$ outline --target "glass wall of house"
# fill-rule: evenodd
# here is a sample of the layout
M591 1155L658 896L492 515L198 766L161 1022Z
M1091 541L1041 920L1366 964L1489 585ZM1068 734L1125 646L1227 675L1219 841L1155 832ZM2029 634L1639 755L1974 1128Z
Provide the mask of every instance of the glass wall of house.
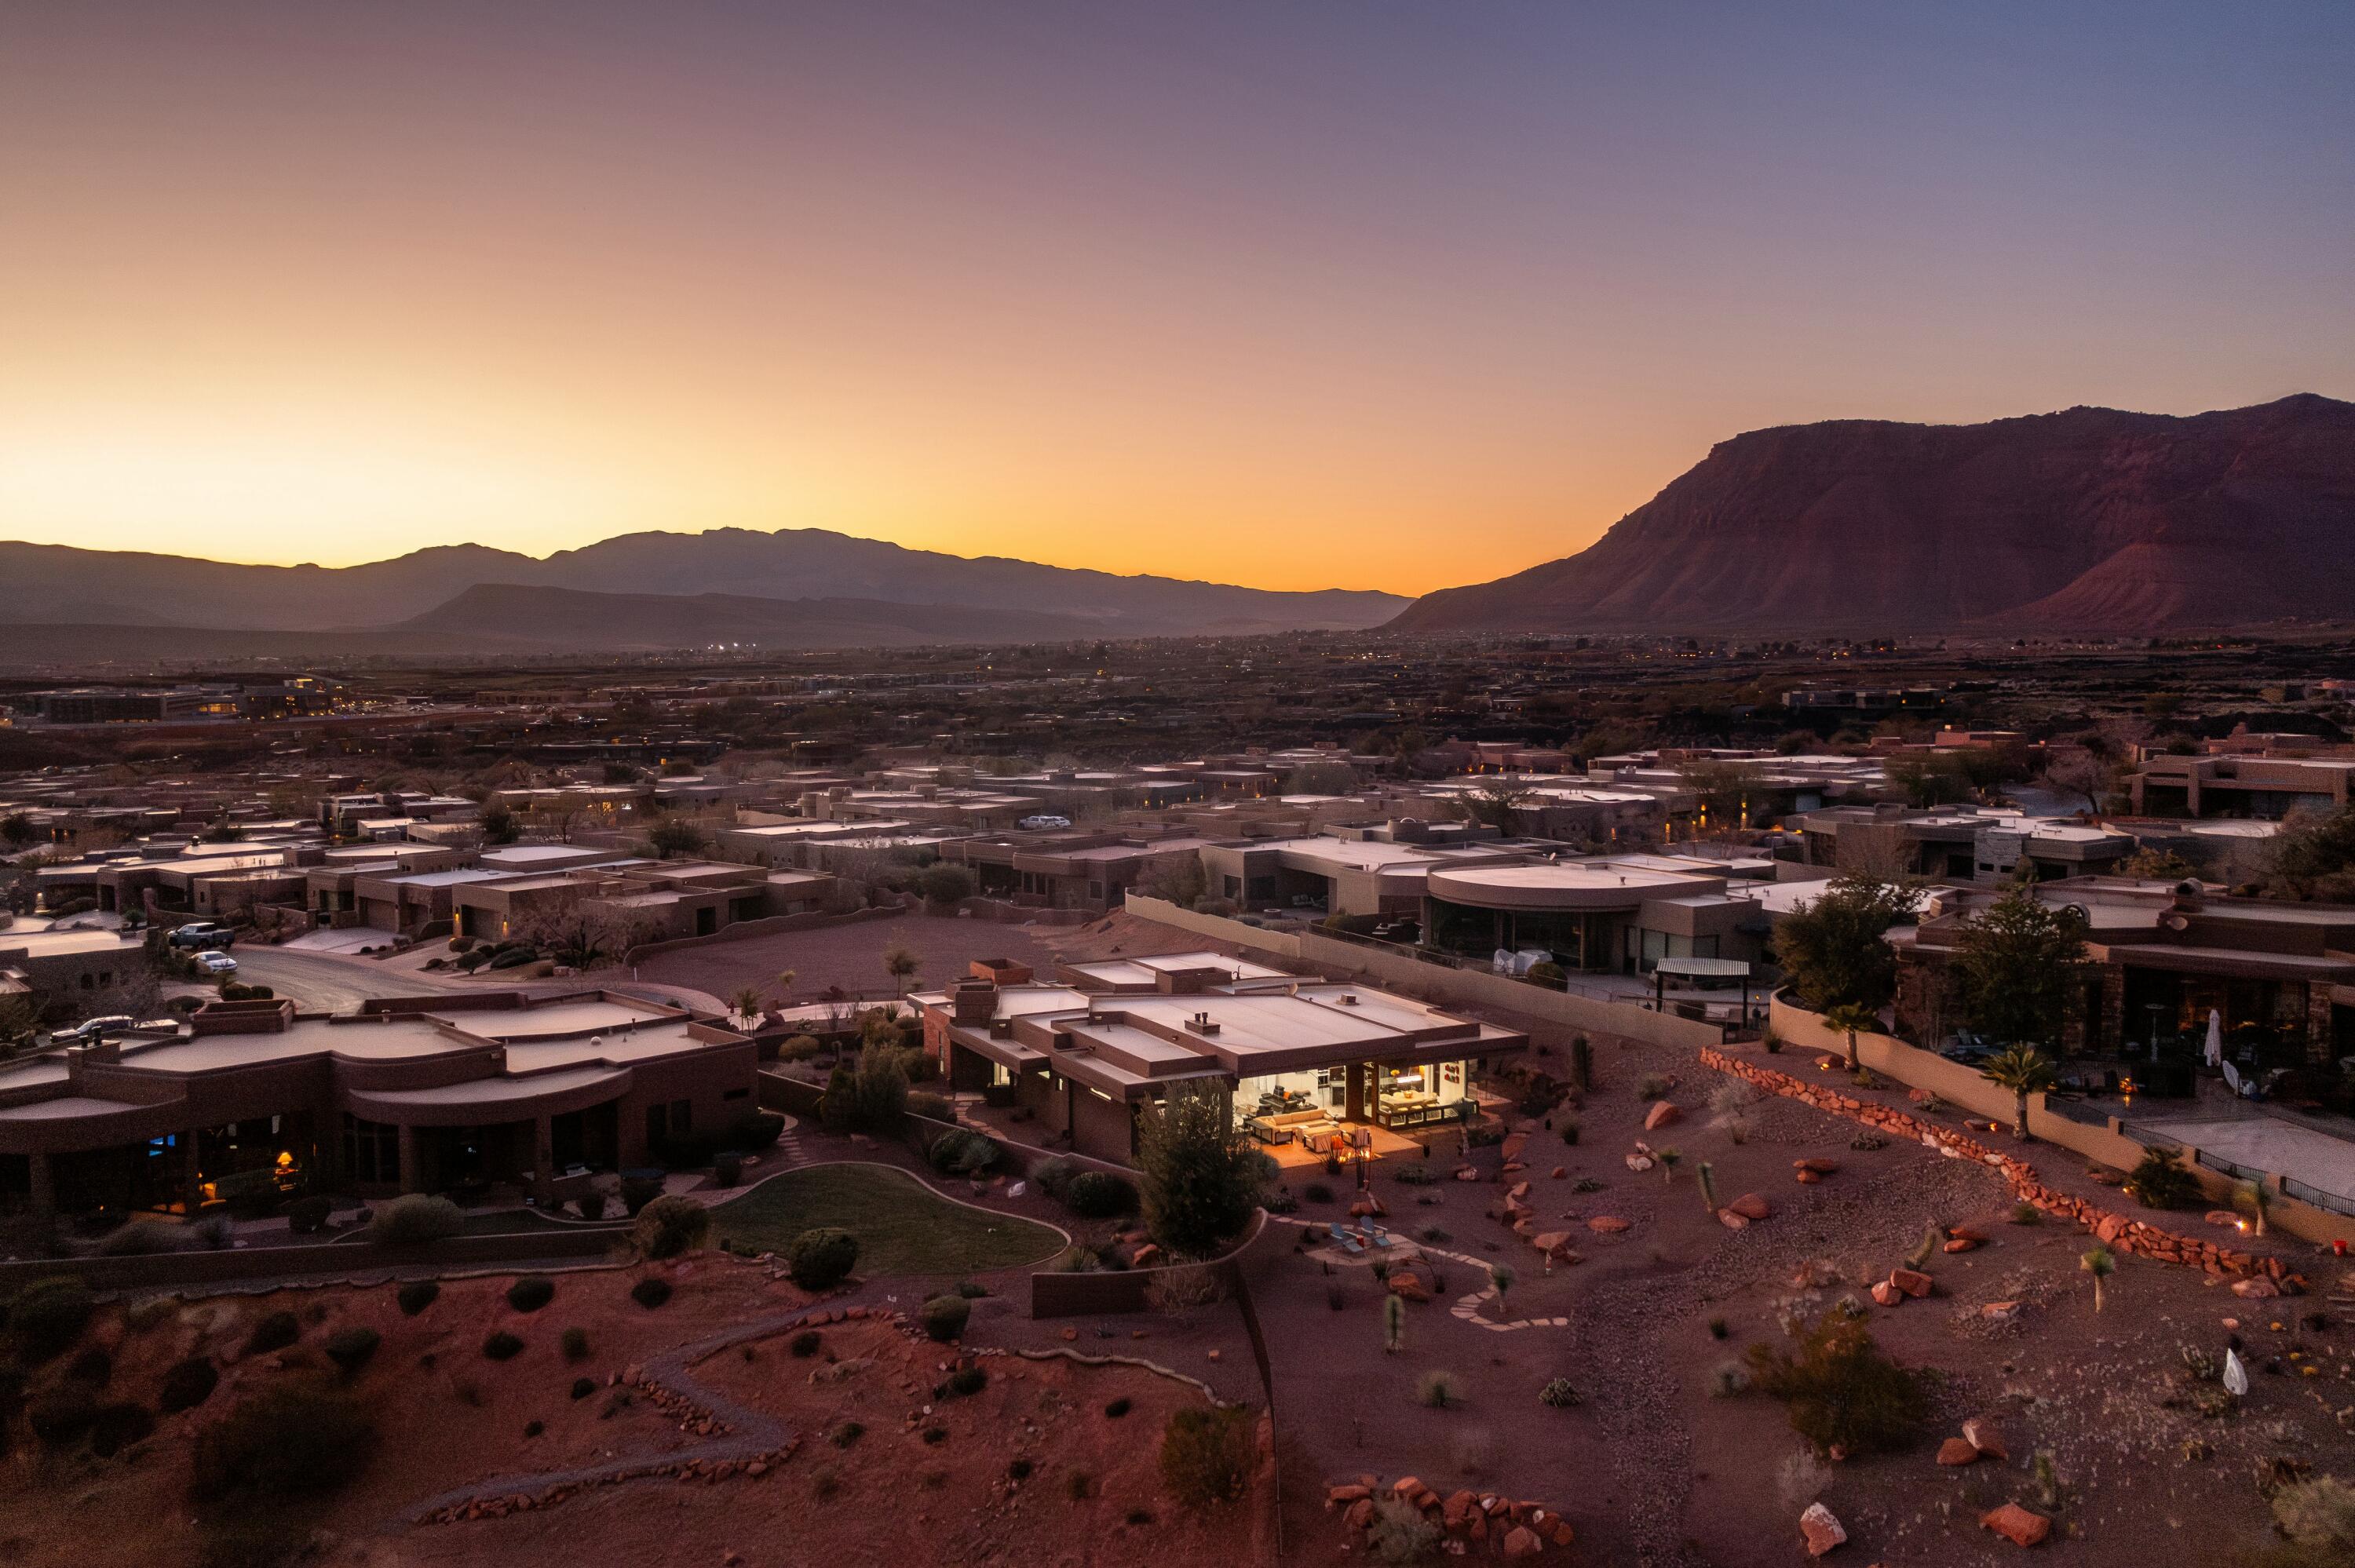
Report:
M1289 1118L1299 1122L1373 1122L1387 1128L1410 1128L1461 1119L1470 1107L1468 1064L1462 1061L1412 1064L1362 1063L1241 1079L1235 1099L1240 1115L1264 1122L1270 1118ZM1352 1098L1349 1079L1354 1072L1358 1077L1358 1094Z
M1611 917L1605 914L1569 911L1506 911L1460 905L1434 897L1426 900L1428 914L1425 945L1444 951L1485 959L1499 948L1545 950L1562 969L1573 970L1609 966L1613 954L1607 939Z
M2172 972L2127 967L2120 1029L2122 1044L2129 1053L2150 1050L2155 1034L2161 1048L2188 1055L2203 1048L2211 1011L2220 1014L2226 1058L2248 1067L2296 1066L2306 1059L2308 1041L2307 985L2299 980Z
M1409 1065L1373 1064L1371 1079L1374 1119L1384 1128L1402 1129L1464 1120L1471 1109L1468 1065L1464 1060Z

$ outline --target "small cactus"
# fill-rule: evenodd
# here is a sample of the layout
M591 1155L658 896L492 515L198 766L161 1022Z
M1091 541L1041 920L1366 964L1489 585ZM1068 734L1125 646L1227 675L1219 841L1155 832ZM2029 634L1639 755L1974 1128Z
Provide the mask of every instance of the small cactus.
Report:
M1706 1211L1714 1213L1719 1208L1713 1179L1713 1166L1710 1161L1701 1160L1696 1166L1696 1176Z
M1396 1294L1390 1294L1385 1297L1383 1311L1383 1329L1386 1351L1395 1353L1402 1348L1406 1314L1404 1298Z

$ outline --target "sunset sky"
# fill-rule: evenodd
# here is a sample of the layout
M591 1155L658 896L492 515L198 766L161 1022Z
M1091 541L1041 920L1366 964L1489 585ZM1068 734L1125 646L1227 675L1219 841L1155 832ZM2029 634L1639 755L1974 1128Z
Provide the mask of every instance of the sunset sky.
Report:
M635 528L826 526L932 548L1287 588L1426 588L1487 578L1575 550L1735 431L1838 416L1963 421L2093 402L2179 414L2309 391L2355 397L2355 6L2347 4L1593 5L1518 0L661 1L15 1L0 12L0 537L263 561L345 564L466 539L542 554Z

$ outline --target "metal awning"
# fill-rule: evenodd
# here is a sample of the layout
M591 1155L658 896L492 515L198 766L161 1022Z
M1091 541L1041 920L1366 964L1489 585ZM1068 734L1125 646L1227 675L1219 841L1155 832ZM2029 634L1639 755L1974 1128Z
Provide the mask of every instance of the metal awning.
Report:
M1655 964L1656 972L1680 978L1692 979L1744 980L1749 979L1752 966L1744 960L1721 959L1668 957L1660 959Z

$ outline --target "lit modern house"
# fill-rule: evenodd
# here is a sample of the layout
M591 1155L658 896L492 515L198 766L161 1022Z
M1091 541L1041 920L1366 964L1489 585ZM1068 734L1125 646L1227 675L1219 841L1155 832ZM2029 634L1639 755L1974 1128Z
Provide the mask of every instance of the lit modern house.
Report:
M982 1091L994 1104L1028 1108L1044 1132L1094 1158L1125 1163L1135 1151L1139 1112L1179 1084L1202 1080L1231 1089L1247 1127L1263 1142L1320 1152L1379 1132L1392 1149L1416 1130L1458 1126L1476 1110L1470 1082L1476 1066L1527 1049L1528 1035L1451 1015L1427 1004L1365 986L1302 981L1258 965L1208 953L1066 967L1069 985L977 977L913 999L923 1020L924 1044L956 1088Z
M645 1165L664 1142L728 1128L755 1110L756 1049L750 1039L670 1009L597 990L533 1000L513 992L377 1001L355 1015L302 1015L288 1000L207 1004L181 1033L115 1038L0 1070L0 1202L38 1214L145 1210L190 1213L256 1184L311 1184L370 1195L515 1182L546 1203L582 1193L592 1171Z

